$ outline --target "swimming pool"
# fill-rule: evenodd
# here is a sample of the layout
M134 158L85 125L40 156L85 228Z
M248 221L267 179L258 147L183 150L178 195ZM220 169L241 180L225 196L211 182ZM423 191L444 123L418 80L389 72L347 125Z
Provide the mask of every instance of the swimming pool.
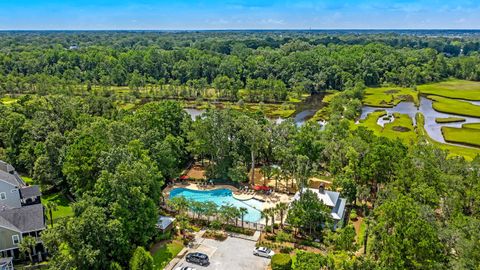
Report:
M250 222L258 222L261 218L261 212L260 212L263 208L263 202L253 199L242 201L238 200L234 198L231 190L227 189L220 189L204 191L198 190L193 190L185 188L176 188L170 191L170 198L182 196L187 199L202 202L209 201L213 202L219 206L230 204L238 208L243 207L247 209L248 213L244 216L244 220Z

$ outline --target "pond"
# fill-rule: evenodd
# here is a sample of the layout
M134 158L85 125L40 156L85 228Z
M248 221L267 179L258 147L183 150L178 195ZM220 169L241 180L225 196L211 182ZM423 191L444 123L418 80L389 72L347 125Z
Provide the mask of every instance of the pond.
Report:
M193 121L195 121L197 117L197 116L201 116L206 110L202 109L189 108L185 108L184 111L186 111L191 117Z
M425 129L431 138L442 143L447 143L442 135L441 128L444 126L461 128L463 124L470 123L480 123L480 118L463 116L439 112L434 110L432 106L432 100L421 96L420 101L420 106L417 108L413 102L402 102L392 108L382 108L366 106L363 107L360 119L364 119L372 112L380 110L385 110L392 120L381 118L376 122L382 126L390 121L393 121L393 113L399 113L409 115L412 119L415 126L416 124L415 115L419 112L423 114L425 118ZM435 118L447 118L449 117L460 117L465 119L465 122L445 123L436 123ZM472 103L480 106L480 102L472 101L468 101Z
M227 189L218 189L205 191L199 190L195 190L184 188L176 188L170 191L170 198L182 196L189 200L195 201L202 202L210 201L215 203L219 207L223 205L230 205L238 208L243 207L247 209L248 213L244 216L244 220L248 222L256 222L260 221L261 217L261 210L263 210L263 202L255 199L245 200L239 200L234 198L231 190Z
M318 110L325 106L325 103L323 103L324 94L314 94L309 97L304 101L296 105L296 111L293 117L294 121L297 126L301 126L307 121L313 117ZM195 120L197 116L202 115L206 110L202 109L188 108L183 109L191 116L192 120ZM278 124L279 124L287 119L279 117L271 119L271 120ZM322 126L326 123L319 122Z

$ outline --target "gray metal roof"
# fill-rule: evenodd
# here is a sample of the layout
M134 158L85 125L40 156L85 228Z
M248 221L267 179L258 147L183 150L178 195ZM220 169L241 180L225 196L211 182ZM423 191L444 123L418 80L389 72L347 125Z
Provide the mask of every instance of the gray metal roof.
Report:
M308 188L304 188L303 191L309 190L316 194L319 200L326 205L332 208L332 210L331 215L334 220L341 220L343 217L345 209L346 201L346 199L340 197L340 193L338 192L333 191L325 190L322 192L319 191L319 189ZM299 200L300 198L300 192L297 192L294 197L293 199L295 200Z
M12 209L0 211L0 217L1 217L10 223L15 227L22 232L28 232L41 230L45 229L44 209L42 204L33 204L35 205L26 206L19 208Z
M40 191L39 186L33 185L35 186L29 186L19 189L20 193L22 198L29 198L41 196L41 192Z

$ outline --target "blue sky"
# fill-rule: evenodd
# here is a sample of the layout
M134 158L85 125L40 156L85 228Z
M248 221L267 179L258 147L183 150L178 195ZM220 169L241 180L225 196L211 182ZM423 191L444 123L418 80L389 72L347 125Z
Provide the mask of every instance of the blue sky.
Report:
M259 1L246 0L208 1L172 0L168 1L160 0L98 0L94 1L80 0L0 0L0 30L25 30L70 29L68 30L91 29L106 30L110 29L181 30L205 29L369 29L413 28L418 29L442 28L455 29L480 29L480 0L457 0L451 1L429 0L414 1L410 0L374 0L370 1L350 0L323 0L319 1L297 0Z

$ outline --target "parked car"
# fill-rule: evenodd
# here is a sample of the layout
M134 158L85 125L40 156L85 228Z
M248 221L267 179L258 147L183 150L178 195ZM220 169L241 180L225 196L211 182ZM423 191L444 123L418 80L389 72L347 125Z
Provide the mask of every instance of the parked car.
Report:
M187 254L186 259L187 262L195 263L200 265L203 266L208 265L209 263L209 257L205 254L197 252L193 253L191 253Z
M275 254L272 250L265 247L258 247L254 249L253 254L257 256L263 257L270 258Z
M197 270L195 268L189 267L185 266L187 267L178 267L174 269L176 270Z

